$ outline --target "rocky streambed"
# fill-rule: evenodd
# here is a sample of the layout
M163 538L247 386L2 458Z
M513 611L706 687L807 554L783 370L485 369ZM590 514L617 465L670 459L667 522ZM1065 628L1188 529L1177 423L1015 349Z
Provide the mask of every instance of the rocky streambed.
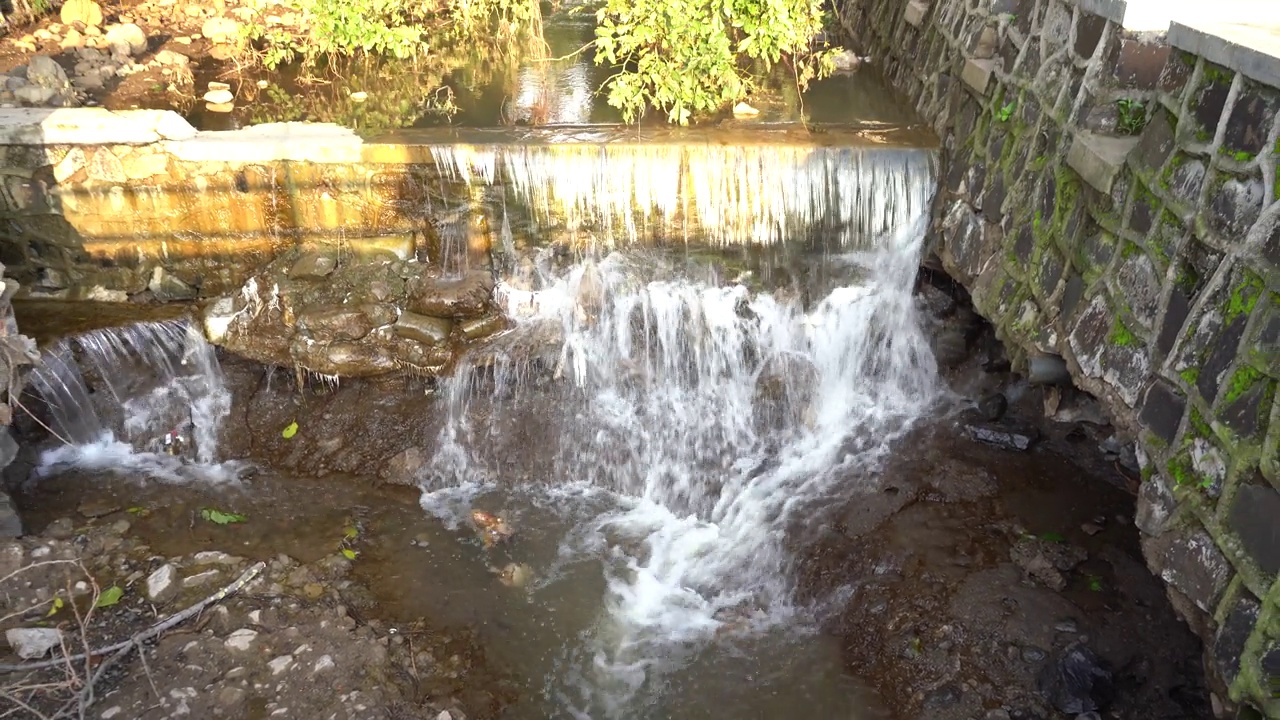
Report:
M512 541L493 548L465 522L451 525L421 512L417 491L399 486L417 481L438 447L449 401L429 378L397 374L327 383L228 355L221 360L234 401L222 451L260 468L235 483L180 485L146 482L115 472L60 471L32 480L36 457L28 452L7 473L33 535L5 545L7 608L29 629L59 630L73 649L123 640L208 597L261 561L263 568L242 588L141 644L146 663L130 658L104 674L91 706L100 717L547 717L544 681L569 630L595 617L583 598L600 596L599 579L562 584L574 572L555 560L566 517L517 488L536 487L555 465L555 428L544 408L563 401L564 382L549 365L521 380L531 416L509 418L485 450L503 470L499 489L471 497L466 506L504 514L516 529ZM859 718L1203 718L1213 711L1200 668L1200 643L1175 619L1160 581L1144 568L1137 542L1128 456L1089 398L1066 388L1033 387L1008 372L997 345L952 285L926 282L916 292L953 389L972 399L914 429L888 465L870 481L852 471L846 482L858 489L814 523L789 528L787 544L798 560L795 593L812 614L804 635L768 640L771 656L808 674L785 679L806 697L759 707L771 718L816 699L856 707ZM723 717L742 675L699 674L673 685L691 717ZM10 677L9 695L47 711L75 694L77 667ZM502 415L502 395L477 394L468 412L474 418ZM729 622L716 643L753 655L760 651ZM824 669L827 653L853 685L832 684ZM19 422L27 438L41 433L28 419ZM521 566L519 583L503 567ZM100 599L119 587L115 603Z

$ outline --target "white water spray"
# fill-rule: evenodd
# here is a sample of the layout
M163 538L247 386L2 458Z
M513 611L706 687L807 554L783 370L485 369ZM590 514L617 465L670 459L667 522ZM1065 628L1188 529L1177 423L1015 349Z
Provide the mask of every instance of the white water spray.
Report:
M182 321L161 321L98 329L68 338L43 353L41 366L32 373L31 385L43 398L54 432L68 444L45 453L41 463L44 470L67 466L85 469L130 471L172 482L188 480L223 481L238 475L237 465L216 463L219 428L230 411L231 399L213 348L194 326Z
M558 321L561 348L556 371L567 389L539 421L556 424L559 442L549 487L583 483L612 492L615 503L583 520L561 551L569 557L602 559L607 583L606 610L578 660L562 670L571 687L561 701L584 717L628 717L636 711L635 698L725 627L762 630L793 619L791 556L784 544L831 504L850 496L936 398L935 366L911 298L926 218L920 213L867 248L841 258L860 267L861 284L836 289L807 310L797 298L681 279L644 280L648 270L623 253L579 265L535 292L503 287L511 314L531 328ZM470 416L469 403L477 389L474 377L463 375L451 387L452 421L444 431L422 505L442 518L457 518L476 491L495 487L498 474L476 452L496 430ZM498 364L490 369L496 390L518 393L519 366Z

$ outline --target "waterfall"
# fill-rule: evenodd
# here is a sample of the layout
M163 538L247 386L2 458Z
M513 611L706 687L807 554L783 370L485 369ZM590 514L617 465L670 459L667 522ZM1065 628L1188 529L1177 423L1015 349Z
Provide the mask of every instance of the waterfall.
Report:
M856 247L903 226L926 210L932 195L932 154L918 149L770 144L733 145L707 142L589 143L566 142L545 144L438 145L431 148L440 175L471 188L492 188L500 193L504 211L527 216L522 224L534 235L554 230L581 243L627 245L656 238L698 241L720 246L736 244L769 245L821 236L825 242L841 248ZM495 218L493 228L507 221Z
M559 273L543 270L535 283L507 281L500 288L510 314L521 321L508 343L531 334L551 338L557 349L544 358L561 381L550 399L525 383L532 371L503 350L488 353L481 371L462 372L448 382L450 417L424 482L423 507L447 522L464 522L467 505L482 492L539 492L568 508L573 489L590 499L560 549L565 563L591 559L602 563L606 584L605 610L583 649L559 671L561 702L579 717L633 717L646 704L635 699L727 627L763 631L794 620L792 557L785 543L823 520L823 511L871 480L895 441L927 412L938 396L936 369L912 299L933 179L925 163L870 160L806 175L743 178L764 187L741 217L730 202L699 209L767 231L757 239L835 217L853 242L827 261L849 267L846 283L807 303L799 292L765 291L654 266L654 254L619 250L597 259L586 258ZM555 429L554 461L531 489L503 488L503 468L495 465L485 449L510 426L522 403L531 403L524 420ZM554 183L529 192L602 216L625 205L610 193L626 183L625 167L617 183L596 175L598 195L567 198ZM673 201L658 190L680 184L675 174L632 189L628 203L645 197L666 213ZM882 170L897 162L901 183L883 182ZM711 182L730 182L726 171Z
M66 444L44 455L42 466L67 465L97 469L131 469L168 480L183 480L198 476L207 479L225 479L235 468L217 465L218 435L222 423L230 411L231 399L214 350L196 327L185 321L171 320L97 329L63 339L43 353L41 365L31 374L30 385L43 398L51 430Z

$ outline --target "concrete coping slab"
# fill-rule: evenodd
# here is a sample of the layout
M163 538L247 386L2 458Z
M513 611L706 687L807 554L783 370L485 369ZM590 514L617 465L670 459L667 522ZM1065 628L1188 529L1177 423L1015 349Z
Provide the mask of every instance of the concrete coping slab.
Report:
M243 162L288 161L320 163L357 163L361 161L364 142L354 131L334 124L318 124L299 122L261 124L233 131L209 131L197 133L189 139L166 142L164 148L179 160L198 162Z
M1216 0L1209 2L1202 0L1068 0L1084 11L1111 20L1131 32L1168 32L1172 22L1194 23L1211 22L1234 24L1258 23L1261 18L1275 17L1276 0Z
M196 136L196 130L180 116L172 111L150 110L111 111L103 108L4 108L0 110L0 145L142 145L167 140L184 140Z
M1171 45L1241 73L1257 81L1280 88L1280 15L1271 27L1257 24L1214 21L1198 21L1174 22L1170 28L1168 40Z

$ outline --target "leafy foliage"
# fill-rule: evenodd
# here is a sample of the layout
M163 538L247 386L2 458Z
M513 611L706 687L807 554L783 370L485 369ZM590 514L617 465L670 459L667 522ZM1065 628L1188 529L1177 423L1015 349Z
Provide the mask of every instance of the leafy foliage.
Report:
M1148 111L1146 105L1141 100L1131 99L1122 99L1117 102L1118 110L1118 119L1117 130L1121 134L1130 136L1140 134L1148 122Z
M242 523L247 521L247 517L240 514L222 511L217 509L209 508L201 509L201 517L205 520L218 525L226 525L236 523Z
M608 101L631 122L651 106L665 113L670 121L685 125L696 115L717 111L745 97L753 87L749 69L768 72L784 61L793 69L797 86L805 87L811 80L832 70L829 53L813 53L813 38L822 28L823 16L819 0L608 0L597 12L595 62L621 65L621 69L608 82Z
M282 430L281 434L284 439L292 439L297 434L299 427L297 421L293 421Z
M94 607L100 608L104 608L113 606L119 603L123 596L124 592L119 586L113 585L105 590L100 594Z
M365 54L405 59L424 55L436 41L446 45L460 38L482 43L485 39L503 41L541 18L536 0L449 0L443 3L427 3L402 0L284 0L279 7L271 7L273 15L292 10L301 19L291 28L259 22L245 28L245 39L258 48L262 63L271 69L298 61L310 65L325 57Z

